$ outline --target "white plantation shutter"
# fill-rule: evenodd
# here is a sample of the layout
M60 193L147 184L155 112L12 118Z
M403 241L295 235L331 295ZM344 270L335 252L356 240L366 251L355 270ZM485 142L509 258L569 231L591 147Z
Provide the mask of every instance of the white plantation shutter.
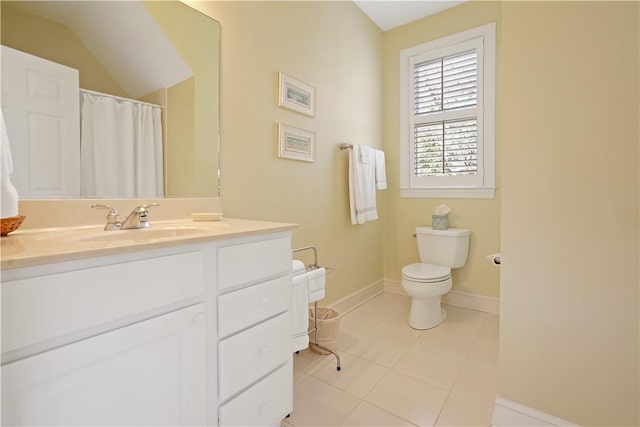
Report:
M476 49L465 52L433 60L414 65L414 104L415 114L420 115L432 112L472 107L477 106L477 68L478 64Z
M489 162L491 167L491 178L485 180L485 158L487 153L493 155L493 122L491 126L490 150L485 147L485 100L487 81L485 77L485 35L476 30L472 38L454 34L452 42L447 42L446 38L401 51L402 84L408 95L401 112L407 125L403 127L403 175L401 179L402 186L409 189L432 188L438 189L457 188L482 188L489 185L493 195L493 159ZM491 118L493 121L493 94L491 94ZM496 55L491 51L491 60Z
M474 118L467 120L460 120L439 122L415 126L414 141L414 172L415 176L464 175L473 175L478 173L477 132L477 122Z
M453 185L478 185L481 181L482 168L478 161L478 117L481 113L482 92L478 83L479 69L479 58L482 58L482 39L478 38L441 49L416 56L410 61L412 77L412 110L411 120L413 132L412 139L412 173L414 182L436 185L445 178Z

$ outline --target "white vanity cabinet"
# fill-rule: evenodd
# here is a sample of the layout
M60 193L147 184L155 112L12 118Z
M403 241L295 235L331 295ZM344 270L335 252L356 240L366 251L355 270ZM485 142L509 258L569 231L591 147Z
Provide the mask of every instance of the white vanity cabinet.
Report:
M124 327L10 363L2 368L2 425L62 426L81 425L137 425L206 425L205 336L203 303Z
M2 425L245 425L276 425L292 410L291 297L291 266L290 231L197 241L112 255L12 269L2 271Z
M155 250L3 271L2 284L2 425L205 425L207 416L205 286L207 248L190 247Z

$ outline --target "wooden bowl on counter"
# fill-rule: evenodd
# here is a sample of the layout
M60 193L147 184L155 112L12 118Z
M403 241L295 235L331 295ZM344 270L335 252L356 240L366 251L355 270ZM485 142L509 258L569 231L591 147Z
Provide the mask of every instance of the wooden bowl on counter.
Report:
M21 215L17 216L5 218L0 219L1 229L0 235L4 237L8 234L18 229L26 217Z

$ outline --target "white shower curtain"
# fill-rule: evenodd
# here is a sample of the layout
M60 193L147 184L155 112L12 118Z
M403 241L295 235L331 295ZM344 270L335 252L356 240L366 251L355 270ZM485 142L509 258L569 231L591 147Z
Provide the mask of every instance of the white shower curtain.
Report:
M132 197L160 197L164 195L163 182L163 162L161 112L160 107L128 100L114 98L109 96L82 92L81 121L81 172L83 197L123 198Z

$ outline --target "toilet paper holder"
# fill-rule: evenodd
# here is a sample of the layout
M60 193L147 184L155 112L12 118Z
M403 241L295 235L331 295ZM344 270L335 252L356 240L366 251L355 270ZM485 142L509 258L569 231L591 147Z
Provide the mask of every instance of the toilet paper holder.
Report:
M499 253L496 253L488 255L485 257L494 265L496 266L500 266L501 264L501 254Z

